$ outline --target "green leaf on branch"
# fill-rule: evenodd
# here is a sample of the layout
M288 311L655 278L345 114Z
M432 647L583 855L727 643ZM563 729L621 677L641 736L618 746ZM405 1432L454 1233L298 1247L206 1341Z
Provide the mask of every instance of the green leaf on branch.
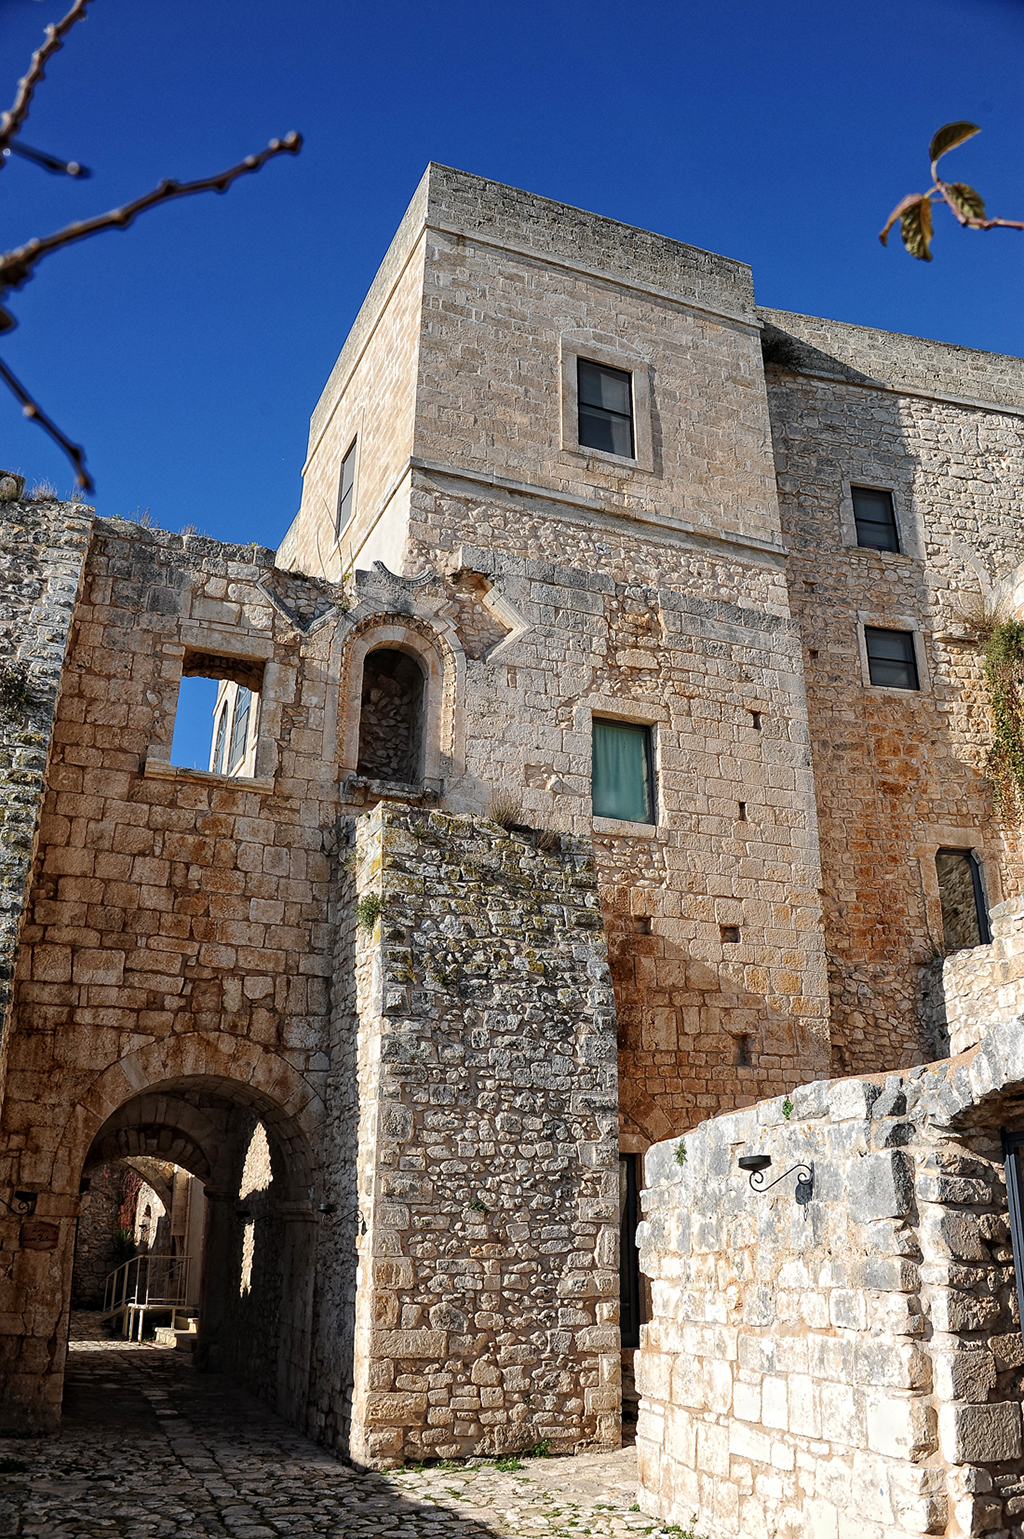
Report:
M931 206L928 197L920 197L900 215L901 234L904 245L909 254L918 259L931 262L930 244L933 232Z
M942 155L961 144L981 130L978 126L966 121L959 121L942 126L933 137L929 149L929 157L934 171L935 164Z
M940 184L963 218L970 220L977 219L983 220L986 216L984 200L976 190L967 184L959 183Z

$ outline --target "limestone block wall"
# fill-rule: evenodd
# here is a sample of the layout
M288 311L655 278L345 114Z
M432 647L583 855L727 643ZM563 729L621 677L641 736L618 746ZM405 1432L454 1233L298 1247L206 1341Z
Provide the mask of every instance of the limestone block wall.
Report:
M868 1080L821 1081L794 1089L791 1095L722 1117L649 1151L639 1239L642 1267L651 1279L653 1313L636 1360L640 1405L638 1444L643 1510L723 1536L778 1533L780 1539L908 1539L911 1534L1015 1533L1024 1505L1020 1486L1022 1378L1024 1367L999 1130L1024 1126L1024 1033L1020 1019L992 1029L969 1057ZM753 1192L736 1159L751 1152L771 1155L766 1182L802 1162L813 1167L812 1195L790 1174L769 1191Z
M956 1055L975 1045L993 1020L1005 1020L1021 1015L1024 1004L1024 901L1018 896L996 906L989 913L992 935L992 944L954 953L943 960L942 978L947 1030L952 1054Z
M619 1436L617 1116L614 1008L592 855L584 842L566 837L553 849L484 821L406 810L383 803L359 823L355 852L363 918L357 943L360 1114L359 1201L365 1232L360 1236L351 1450L356 1461L380 1467L415 1458L501 1453L549 1440L552 1452L617 1445Z
M415 573L446 564L472 569L495 586L519 624L495 653L465 662L466 774L445 784L448 807L485 812L495 788L507 789L523 803L523 819L592 838L618 1001L622 1148L635 1152L711 1113L773 1093L810 1072L828 1072L828 1025L815 808L802 680L800 641L789 620L780 557L668 538L626 520L596 523L558 507L492 491L485 501L438 474L416 488L407 569ZM652 827L593 817L591 795L592 717L596 714L649 723L655 740L658 811Z
M94 510L77 504L24 500L0 503L0 653L5 667L26 669L27 697L0 707L0 1105L3 1099L7 1057L7 1030L16 957L41 812L56 709L75 606L81 584Z
M929 969L944 947L934 854L941 847L973 849L981 860L990 904L1018 894L1024 881L1019 830L1007 829L995 818L985 761L990 729L978 645L962 611L991 589L1016 557L1024 460L1024 365L1019 361L830 322L766 311L765 353L782 526L790 553L790 601L801 632L821 846L824 912L830 967L833 1072L867 1072L925 1061L946 1051L929 1028ZM874 688L867 681L861 637L863 624L916 632L921 680L920 691ZM849 485L892 489L900 535L899 554L857 546Z

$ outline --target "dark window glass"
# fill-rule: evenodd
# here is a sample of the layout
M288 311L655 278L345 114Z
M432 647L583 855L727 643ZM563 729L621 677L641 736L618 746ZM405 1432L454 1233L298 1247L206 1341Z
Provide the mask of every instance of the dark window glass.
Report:
M628 1349L640 1347L639 1334L644 1315L638 1251L636 1243L636 1232L639 1220L638 1185L639 1156L632 1154L619 1154L620 1238L620 1318L621 1346Z
M944 946L947 953L988 943L991 939L979 861L972 850L942 849L936 853L936 865L942 910Z
M897 552L900 548L892 496L890 491L853 487L851 489L858 542L859 546Z
M871 685L916 690L920 688L913 636L913 632L865 627L865 638Z
M233 772L244 759L247 745L252 697L252 693L248 688L238 687L231 733L228 763L229 773Z
M595 364L579 358L578 363L578 391L579 413L578 438L580 446L601 450L626 458L634 458L634 445L632 411L632 378L630 372Z
M356 444L354 440L342 463L339 485L339 493L336 526L336 537L340 536L351 520L353 512L353 494Z
M654 822L654 803L652 777L651 733L648 727L595 719L593 725L592 801L594 815L650 824Z

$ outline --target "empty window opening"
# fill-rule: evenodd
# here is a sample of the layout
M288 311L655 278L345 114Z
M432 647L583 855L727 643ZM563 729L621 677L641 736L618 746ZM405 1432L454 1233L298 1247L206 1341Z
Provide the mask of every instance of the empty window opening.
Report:
M736 925L720 925L721 940L723 944L738 944L740 941L740 928Z
M592 799L593 815L646 824L654 823L654 802L652 736L650 727L593 718Z
M812 647L809 651L809 657L812 659L817 659L819 654L818 649Z
M635 1154L619 1154L620 1260L620 1317L621 1347L627 1349L640 1347L640 1326L644 1323L644 1299L641 1284L636 1234L639 1217L639 1156Z
M352 520L354 509L354 479L356 455L356 444L354 440L343 460L340 472L335 534L338 539Z
M748 821L747 810L747 804L743 800L737 803L738 808L738 812L737 816L739 821Z
M896 688L917 691L920 687L913 632L884 629L865 625L864 632L871 686Z
M738 1035L735 1039L735 1067L752 1067L751 1050L752 1038L748 1035Z
M394 649L380 649L368 653L364 659L357 773L374 779L413 784L420 775L421 744L425 678L422 668L412 656Z
M652 928L652 919L648 916L634 916L634 933L641 935L650 935L653 933Z
M579 407L578 440L580 447L592 448L630 459L635 458L632 394L632 376L630 372L578 359L578 397Z
M899 553L900 548L892 494L890 491L856 487L851 487L851 491L858 546Z
M171 763L177 766L245 778L254 776L263 663L199 653L186 653L175 716Z
M935 856L942 912L944 949L948 953L989 943L991 938L980 864L973 850L940 849Z
M752 727L756 730L762 730L762 712L754 710L750 712Z

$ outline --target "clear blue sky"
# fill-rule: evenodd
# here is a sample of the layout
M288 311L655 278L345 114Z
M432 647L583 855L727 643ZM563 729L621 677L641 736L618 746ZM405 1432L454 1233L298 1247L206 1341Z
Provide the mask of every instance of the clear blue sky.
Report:
M698 0L522 0L501 6L463 0L344 4L339 0L94 0L88 21L75 28L36 99L24 141L90 164L95 178L74 184L15 161L0 173L5 247L125 200L162 178L208 175L294 127L307 137L302 155L273 163L227 192L182 202L50 259L11 304L21 323L0 352L68 433L86 446L103 515L144 510L169 529L191 523L217 537L276 544L298 505L308 417L424 165L432 158L751 262L759 302L1006 352L1024 352L1021 279L1024 233L964 233L940 213L932 266L878 245L877 230L899 196L927 186L927 140L943 121L969 117L985 131L946 162L950 176L976 184L995 213L1024 218L1024 5L1018 0ZM0 464L67 489L73 479L61 456L0 389ZM1 99L7 104L45 22L57 19L71 0L0 0Z

